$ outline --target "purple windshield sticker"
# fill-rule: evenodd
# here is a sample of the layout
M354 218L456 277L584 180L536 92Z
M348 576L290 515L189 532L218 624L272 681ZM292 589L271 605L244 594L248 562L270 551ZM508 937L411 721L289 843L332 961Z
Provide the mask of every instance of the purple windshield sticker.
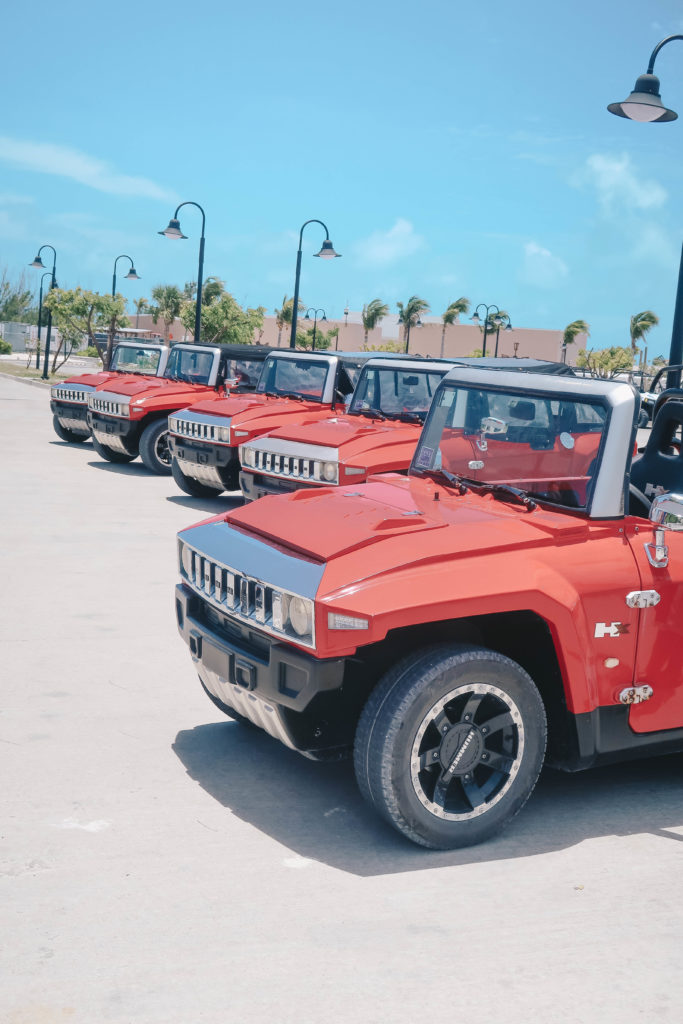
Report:
M416 462L417 466L421 468L428 468L431 464L434 452L434 449L429 447L422 446L419 451Z

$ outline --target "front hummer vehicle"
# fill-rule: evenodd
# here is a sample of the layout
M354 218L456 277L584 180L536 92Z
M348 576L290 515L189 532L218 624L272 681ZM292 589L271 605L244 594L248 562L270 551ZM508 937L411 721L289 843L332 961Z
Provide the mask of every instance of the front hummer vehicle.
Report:
M683 749L683 673L678 645L683 614L683 454L671 443L680 437L683 401L672 399L659 408L645 453L630 464L640 403L636 391L626 383L456 368L442 380L432 404L407 478L389 473L356 487L323 488L263 499L179 533L180 584L176 591L177 624L209 696L227 715L252 721L304 755L321 761L352 751L362 794L392 826L420 845L443 849L476 843L496 833L520 810L532 792L543 762L571 772L607 762Z
M232 395L219 402L200 402L169 418L169 446L172 459L172 473L179 487L187 493L196 496L217 496L224 490L234 490L238 487L239 463L238 446L283 424L294 423L312 424L329 416L332 409L345 409L361 368L370 356L366 353L288 351L271 351L265 361L254 392L247 395Z
M388 358L372 358L362 369L347 411L313 419L287 422L253 440L244 439L240 448L241 471L238 479L246 500L298 490L360 483L374 473L389 471L407 472L426 416L438 384L452 364L444 361L392 356Z
M53 425L56 433L63 441L81 443L91 436L87 417L88 407L88 395L98 387L129 374L137 376L154 377L164 373L168 356L168 348L162 344L131 340L115 344L109 369L68 378L52 386L50 407L53 414Z
M180 343L171 349L163 375L146 381L128 378L103 384L88 396L88 418L93 438L93 446L101 457L111 462L126 463L140 456L146 467L157 474L166 475L171 474L171 460L168 445L168 414L200 401L216 401L224 397L232 388L251 388L269 351L269 347L245 345L199 345Z

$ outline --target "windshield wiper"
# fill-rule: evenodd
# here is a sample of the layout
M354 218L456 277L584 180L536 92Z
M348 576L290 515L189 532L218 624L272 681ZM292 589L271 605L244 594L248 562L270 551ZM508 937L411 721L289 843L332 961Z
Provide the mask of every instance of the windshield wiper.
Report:
M354 411L359 415L360 415L385 421L388 417L379 410L375 408L369 408L367 409L361 409Z
M510 485L500 484L475 483L469 480L469 485L479 493L490 493L495 498L502 500L509 500L525 506L530 512L537 508L537 502L529 496L527 492L523 490Z
M293 400L302 401L303 403L304 399L303 396L295 392L282 392L278 395L281 397L289 398Z
M437 481L441 480L458 490L460 494L466 494L469 488L462 476L453 474L442 468L423 469L419 468L417 469L411 469L411 473L415 473L420 476L428 476Z
M423 423L426 413L422 413L410 411L404 411L399 414L397 418L402 421Z

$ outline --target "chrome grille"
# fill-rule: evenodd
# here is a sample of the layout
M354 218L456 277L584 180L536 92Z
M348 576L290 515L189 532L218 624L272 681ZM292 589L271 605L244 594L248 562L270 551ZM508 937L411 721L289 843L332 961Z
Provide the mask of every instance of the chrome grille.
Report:
M205 423L195 420L188 420L173 418L171 425L172 432L185 437L208 441L217 440L218 436L218 427L209 423Z
M254 464L253 469L275 475L303 479L321 479L322 461L310 458L288 456L255 449L254 454Z
M77 389L62 387L52 388L52 397L55 400L87 405L89 392L83 389Z
M230 617L270 633L280 638L293 639L303 646L315 648L315 627L310 641L300 637L286 637L282 630L276 630L273 625L273 594L280 595L287 592L221 564L200 554L185 543L191 562L189 573L183 568L182 577L203 597Z
M90 409L96 412L117 416L127 416L129 411L129 404L102 397L96 394L88 396L88 405Z

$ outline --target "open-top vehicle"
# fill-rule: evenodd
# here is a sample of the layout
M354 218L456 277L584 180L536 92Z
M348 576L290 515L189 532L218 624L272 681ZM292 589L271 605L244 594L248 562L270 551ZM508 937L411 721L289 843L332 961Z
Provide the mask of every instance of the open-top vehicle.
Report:
M87 417L88 405L88 395L98 387L126 375L153 377L164 374L169 350L163 343L131 340L116 343L109 369L70 377L52 386L50 404L53 415L53 425L56 433L64 441L82 443L91 435Z
M451 361L394 356L371 360L364 366L346 413L309 420L290 421L253 440L244 438L240 450L240 487L246 500L308 488L362 483L373 474L390 471L407 473L428 411L439 381L454 363L486 368L503 367L516 370L572 375L571 369L563 364L527 359L459 359Z
M147 381L128 378L103 384L88 396L88 420L92 431L94 448L102 458L119 463L130 462L139 455L147 468L159 474L171 474L171 461L168 445L168 414L202 400L216 401L224 397L233 388L252 388L264 360L270 351L269 347L245 345L199 345L180 343L172 348L163 375Z
M678 648L683 610L683 457L670 443L681 434L683 401L671 399L658 410L646 451L631 464L640 400L630 384L457 367L439 385L407 477L389 473L352 486L309 489L260 500L179 533L180 584L176 591L177 623L210 699L229 716L254 723L313 760L334 759L352 751L360 791L385 819L406 836L425 847L450 848L483 841L508 823L530 796L544 760L569 772L605 762L683 749L683 676Z
M169 448L172 459L172 473L179 487L188 494L200 496L217 496L224 490L235 490L238 485L239 463L238 446L282 424L293 422L313 423L329 415L331 410L346 408L361 367L370 356L366 353L278 351L274 349L265 361L254 391L250 394L232 395L220 401L200 402L169 418Z

